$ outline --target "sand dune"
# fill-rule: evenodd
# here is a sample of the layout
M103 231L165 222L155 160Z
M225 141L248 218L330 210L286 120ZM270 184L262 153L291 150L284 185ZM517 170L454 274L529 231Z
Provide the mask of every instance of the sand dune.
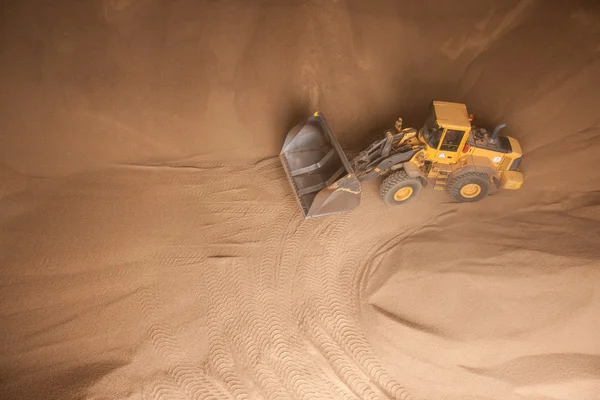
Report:
M109 0L55 4L7 0L1 5L0 85L0 399L329 399L600 400L600 174L596 165L600 148L600 14L594 2L580 1L376 1L175 1ZM317 109L325 112L345 149L359 149L401 115L407 125L420 126L432 99L466 102L481 126L507 121L507 132L523 143L525 183L521 191L500 193L475 204L454 204L442 193L424 189L417 200L402 207L386 207L379 198L377 183L365 183L361 206L350 213L312 220L302 219L277 155L288 129Z

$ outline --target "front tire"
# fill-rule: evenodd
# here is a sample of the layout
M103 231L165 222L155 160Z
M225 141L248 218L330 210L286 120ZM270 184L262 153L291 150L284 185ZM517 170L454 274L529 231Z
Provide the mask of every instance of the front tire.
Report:
M399 205L407 202L418 194L423 186L419 179L409 177L405 171L401 170L392 174L385 178L380 187L380 194L385 203L389 205Z
M446 187L448 195L458 202L474 202L479 201L488 195L490 188L490 179L488 175L484 173L471 172L467 172L457 176L449 178Z

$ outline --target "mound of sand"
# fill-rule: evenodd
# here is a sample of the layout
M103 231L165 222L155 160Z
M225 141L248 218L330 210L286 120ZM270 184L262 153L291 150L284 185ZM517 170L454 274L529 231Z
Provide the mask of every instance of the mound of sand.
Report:
M0 118L0 397L10 399L379 399L455 399L600 400L600 271L600 174L597 167L600 138L597 104L600 100L600 15L591 2L479 1L259 1L156 2L108 0L54 4L6 0L2 6ZM466 102L479 126L508 121L506 133L520 139L526 155L522 164L526 181L521 191L500 193L476 204L456 205L438 192L423 190L419 199L402 207L384 207L376 183L365 184L361 207L348 214L303 221L277 156L287 130L316 109L324 111L345 147L358 149L401 115L408 125L421 125L431 99Z

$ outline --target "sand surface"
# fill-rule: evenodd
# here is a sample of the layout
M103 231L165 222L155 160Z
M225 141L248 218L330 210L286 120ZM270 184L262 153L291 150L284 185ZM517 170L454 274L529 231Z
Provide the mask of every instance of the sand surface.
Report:
M130 399L290 399L599 400L600 394L600 9L594 1L358 0L170 1L115 0L45 2L13 0L1 2L0 19L0 398L9 400ZM427 190L404 207L386 207L379 198L377 181L363 185L362 205L351 213L312 220L303 220L277 156L288 130L316 110L324 111L342 143L348 150L362 147L402 115L406 125L420 126L433 99L466 102L480 126L508 122L506 133L519 139L526 154L522 167L526 181L521 191L500 193L476 204L453 204L443 193Z

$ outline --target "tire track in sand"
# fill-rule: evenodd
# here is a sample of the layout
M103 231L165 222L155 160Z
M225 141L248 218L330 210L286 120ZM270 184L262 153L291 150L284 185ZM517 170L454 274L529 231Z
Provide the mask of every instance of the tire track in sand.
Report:
M306 251L310 247L310 243L305 243L313 237L312 234L322 222L317 222L313 220L298 220L301 221L290 224L284 235L285 241L283 250L275 278L275 286L280 294L279 298L287 295L290 299L290 307L286 307L286 319L293 321L297 324L300 324L300 315L295 311L294 296L294 289L295 279ZM322 382L323 387L327 389L335 398L353 398L349 393L341 389L339 385L324 378L321 374L317 375L311 374L305 378L314 385L318 382ZM297 362L301 362L305 364L310 368L319 371L319 367L315 360L306 360L306 354L302 349L306 346L300 339L293 341L292 346L296 351ZM272 314L276 312L275 303L267 303ZM297 327L294 332L290 332L292 339L297 335ZM281 314L281 307L279 306L279 314ZM337 223L334 219L333 224ZM265 301L268 299L261 299Z
M252 377L268 398L293 398L290 394L282 389L283 385L278 376L269 368L264 368L261 361L263 350L269 346L269 337L264 325L259 322L264 318L253 306L246 282L247 275L242 272L247 270L243 268L237 269L230 265L219 270L219 277L213 280L212 286L220 297L219 307L214 309L214 313L210 321L217 321L217 329L212 330L211 341L220 342L227 340L232 343L231 352L238 355L238 361L244 369L250 368ZM228 363L227 367L229 376L236 373L233 360L229 355L212 352L210 358L211 362L216 364L220 362L219 359L226 359ZM222 368L219 375L227 380L225 372Z
M406 389L393 377L389 373L373 350L369 342L360 329L360 316L358 312L359 293L354 273L350 273L352 284L348 285L348 278L343 277L348 270L342 267L338 270L341 284L336 287L330 285L326 291L326 297L328 301L327 309L322 309L323 316L322 321L330 327L333 337L355 361L362 371L370 377L372 381L376 383L378 387L394 399L403 400L409 400L413 399ZM371 260L370 253L367 249L375 247L371 241L368 246L364 246L366 257L361 257L359 251L351 251L343 252L348 256L343 259L343 264L356 271L363 265L362 260ZM341 287L347 290L341 291Z
M239 354L239 350L238 346L234 346L230 337L225 334L235 317L230 315L235 309L235 301L231 301L231 297L226 288L230 287L225 279L221 279L221 273L220 268L216 271L212 271L206 276L207 288L210 294L210 303L208 319L209 357L208 362L209 366L214 372L225 384L236 399L246 399L250 398L245 389L245 386L236 367L236 361L233 355ZM227 259L223 260L217 259L218 264L227 263ZM225 265L226 270L229 266Z
M376 255L383 253L396 246L403 240L414 233L425 225L448 213L439 214L433 211L428 218L417 226L400 226L391 232L384 232L381 238L376 238L349 252L340 273L343 293L348 293L346 304L351 305L353 309L352 313L359 322L360 320L360 304L367 276L375 266ZM405 400L413 399L406 389L399 384L388 372L374 352L365 336L360 332L354 331L352 324L342 328L346 331L345 335L350 339L344 346L348 348L352 348L358 363L366 367L366 372L377 382L379 386L395 398Z
M207 187L195 185L191 193L199 204L195 209L229 221L209 228L210 236L206 248L213 246L216 257L198 256L194 261L202 264L202 287L208 298L209 307L207 319L209 347L206 370L192 364L180 351L176 338L167 324L156 321L150 324L148 329L153 345L162 357L169 359L168 379L157 382L151 395L157 398L175 398L174 393L197 399L210 398L329 399L381 399L389 396L403 400L411 398L404 389L392 378L378 360L360 329L360 317L357 306L357 275L349 273L348 265L358 267L366 258L359 251L355 251L356 238L349 233L356 216L342 215L319 220L303 220L292 195L275 204L245 200L245 192L240 192L239 202L224 204L210 201L224 190L228 190L228 182ZM226 247L233 224L227 214L243 214L233 235L245 232L238 240L253 239L252 230L264 237L262 257L249 249L247 258L241 250L234 255L219 257L218 249ZM279 193L285 181L273 178L284 174L274 159L255 166L246 184L257 187L268 187ZM160 304L152 292L145 289L141 294L145 320L156 318ZM312 244L326 243L323 253L313 254ZM327 365L309 351L317 348ZM184 192L184 203L191 192L186 188Z
M267 337L266 324L256 324L264 317L254 311L251 301L252 297L236 274L244 270L230 260L237 260L231 257L217 257L206 259L214 266L206 272L205 281L210 303L208 319L209 349L208 365L216 377L222 380L234 397L243 399L250 398L239 370L251 363L259 364L260 350L253 344L258 343L263 347L265 340L260 337ZM189 184L195 183L192 187L186 187L184 191L185 195L191 194L194 199L203 199L199 205L200 210L222 216L230 213L249 214L268 215L277 214L278 210L271 204L258 205L256 210L256 201L242 199L232 206L222 201L210 202L211 198L239 187L239 176L237 180L222 180L218 182L211 182L210 186L202 184L199 178L183 180ZM261 369L256 376L275 398L293 398L279 389L281 382L277 376L268 370ZM225 240L231 240L230 236L232 224L225 225L219 224L212 228L211 242L216 245ZM270 187L274 181L268 181L255 186ZM251 327L250 331L240 331L240 325ZM236 236L245 229L242 223L236 232ZM275 244L276 236L271 232L271 245ZM250 218L250 228L256 229L251 224L257 218Z
M283 214L283 218L278 219L278 227L270 234L267 247L259 266L257 288L257 300L263 315L260 323L265 325L269 340L270 365L279 376L287 389L294 397L307 400L311 399L336 398L336 393L332 392L324 380L314 372L316 366L307 364L306 356L302 351L303 347L294 325L294 320L290 307L291 297L291 291L286 291L279 277L279 272L283 265L290 265L293 261L293 257L299 253L295 234L302 220L297 220L297 209L295 203L290 205L289 211ZM288 298L287 306L282 300Z
M345 259L344 255L347 241L348 227L352 222L349 216L345 216L332 223L333 227L325 230L331 239L327 244L328 254L322 259L321 276L316 276L308 272L305 277L310 283L313 290L308 292L309 298L305 301L311 305L306 317L307 333L329 362L338 375L353 392L371 399L383 398L387 397L372 386L370 377L378 378L371 373L376 361L374 354L370 354L367 339L354 327L359 325L359 321L352 318L352 309L342 293L339 286L340 261ZM381 389L397 398L402 398L393 393L385 386Z
M167 324L161 321L159 314L160 302L157 298L155 289L151 286L138 289L137 294L140 305L142 318L147 324L147 334L154 348L160 356L168 361L168 367L167 372L169 380L165 382L155 382L151 391L152 399L167 400L174 397L165 396L165 392L181 394L192 399L230 399L231 395L222 389L219 383L210 378L199 368L188 361L182 354L179 348L175 334Z

